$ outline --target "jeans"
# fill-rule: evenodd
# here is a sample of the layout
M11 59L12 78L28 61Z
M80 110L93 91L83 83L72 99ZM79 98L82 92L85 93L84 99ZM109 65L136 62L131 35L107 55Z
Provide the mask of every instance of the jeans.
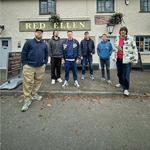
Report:
M110 80L110 59L108 58L109 59L104 59L100 58L101 70L102 74L102 78L105 78L105 67L106 65L107 76L107 80Z
M75 61L67 61L66 59L65 64L65 80L68 81L69 79L69 74L70 68L72 71L73 75L73 79L76 80L77 80L77 66Z
M86 69L86 64L88 63L89 64L90 74L91 75L93 75L93 65L92 61L93 63L92 55L88 55L90 56L83 56L82 65L82 75L85 75Z
M117 73L119 81L119 82L122 86L124 90L128 90L130 85L130 79L131 67L131 63L125 64L123 64L122 59L117 59L116 66L117 64Z
M61 74L61 58L59 58L51 57L51 79L58 80L56 79L60 78Z

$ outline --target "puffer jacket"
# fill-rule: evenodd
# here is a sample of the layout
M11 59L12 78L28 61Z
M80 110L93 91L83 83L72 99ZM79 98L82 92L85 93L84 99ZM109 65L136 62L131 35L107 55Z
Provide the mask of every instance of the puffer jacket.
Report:
M123 48L123 64L134 63L135 65L138 61L138 51L136 45L136 43L133 37L128 35L125 37ZM119 37L120 36L116 37L115 44L114 42L115 50L113 52L112 59L113 59L117 60L117 56L119 41Z

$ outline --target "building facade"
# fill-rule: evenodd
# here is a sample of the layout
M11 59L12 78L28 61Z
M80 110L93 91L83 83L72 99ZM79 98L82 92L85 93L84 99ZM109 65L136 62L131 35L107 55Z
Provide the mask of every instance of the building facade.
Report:
M129 30L129 34L134 36L136 38L137 46L141 54L143 63L150 63L150 0L0 0L0 26L4 26L4 30L0 33L0 49L1 57L3 58L7 51L21 51L25 41L34 37L34 30L37 28L41 28L45 30L43 38L47 41L52 35L52 31L56 29L56 25L49 23L50 13L54 13L58 14L62 20L60 30L60 38L66 38L66 30L73 30L75 38L80 41L83 39L83 35L85 31L89 31L96 45L99 43L101 35L104 33L107 33L107 22L109 17L114 13L119 12L123 14L123 23L115 26L113 31L111 35L108 34L110 40L113 44L115 38L118 34L119 28L122 26L127 26ZM96 53L94 56L94 63L98 63L100 61ZM115 64L111 63L111 68L115 68ZM1 64L1 68L2 68L4 64Z

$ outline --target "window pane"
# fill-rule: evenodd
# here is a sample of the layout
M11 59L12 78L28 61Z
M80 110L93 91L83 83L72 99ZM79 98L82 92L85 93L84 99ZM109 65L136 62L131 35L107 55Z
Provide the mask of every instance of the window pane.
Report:
M150 36L137 36L136 38L136 42L138 50L142 52L145 51L150 51Z
M150 0L141 0L140 3L141 12L142 11L147 11L145 12L150 11Z
M40 9L41 13L47 13L47 2L45 1L41 1L40 4Z
M55 12L56 4L55 0L48 0L48 12Z
M114 7L113 9L114 4L114 0L97 0L97 11L100 12L110 12L114 11Z
M106 1L105 5L106 11L113 11L113 6L111 1Z
M49 14L47 13L54 12L55 14L56 10L56 0L40 0L40 13L45 14Z

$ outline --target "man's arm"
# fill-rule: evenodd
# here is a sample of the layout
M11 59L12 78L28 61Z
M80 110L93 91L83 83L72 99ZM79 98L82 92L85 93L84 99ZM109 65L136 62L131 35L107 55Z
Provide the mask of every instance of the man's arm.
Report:
M82 56L83 44L82 40L80 43L80 48L79 49L81 58Z
M47 65L48 61L48 47L46 43L45 54L45 65Z
M48 52L50 57L52 57L52 40L49 40L48 47Z
M95 54L95 44L93 40L92 41L92 54Z
M113 49L111 42L109 48L110 46L109 51L110 56L111 56Z
M26 65L28 63L27 60L28 62L27 56L28 58L29 46L29 41L26 41L23 47L21 54L21 59L22 65Z
M100 44L98 44L97 47L97 55L100 56L100 47L99 49Z
M81 55L79 42L76 40L77 48L77 58L80 59Z

